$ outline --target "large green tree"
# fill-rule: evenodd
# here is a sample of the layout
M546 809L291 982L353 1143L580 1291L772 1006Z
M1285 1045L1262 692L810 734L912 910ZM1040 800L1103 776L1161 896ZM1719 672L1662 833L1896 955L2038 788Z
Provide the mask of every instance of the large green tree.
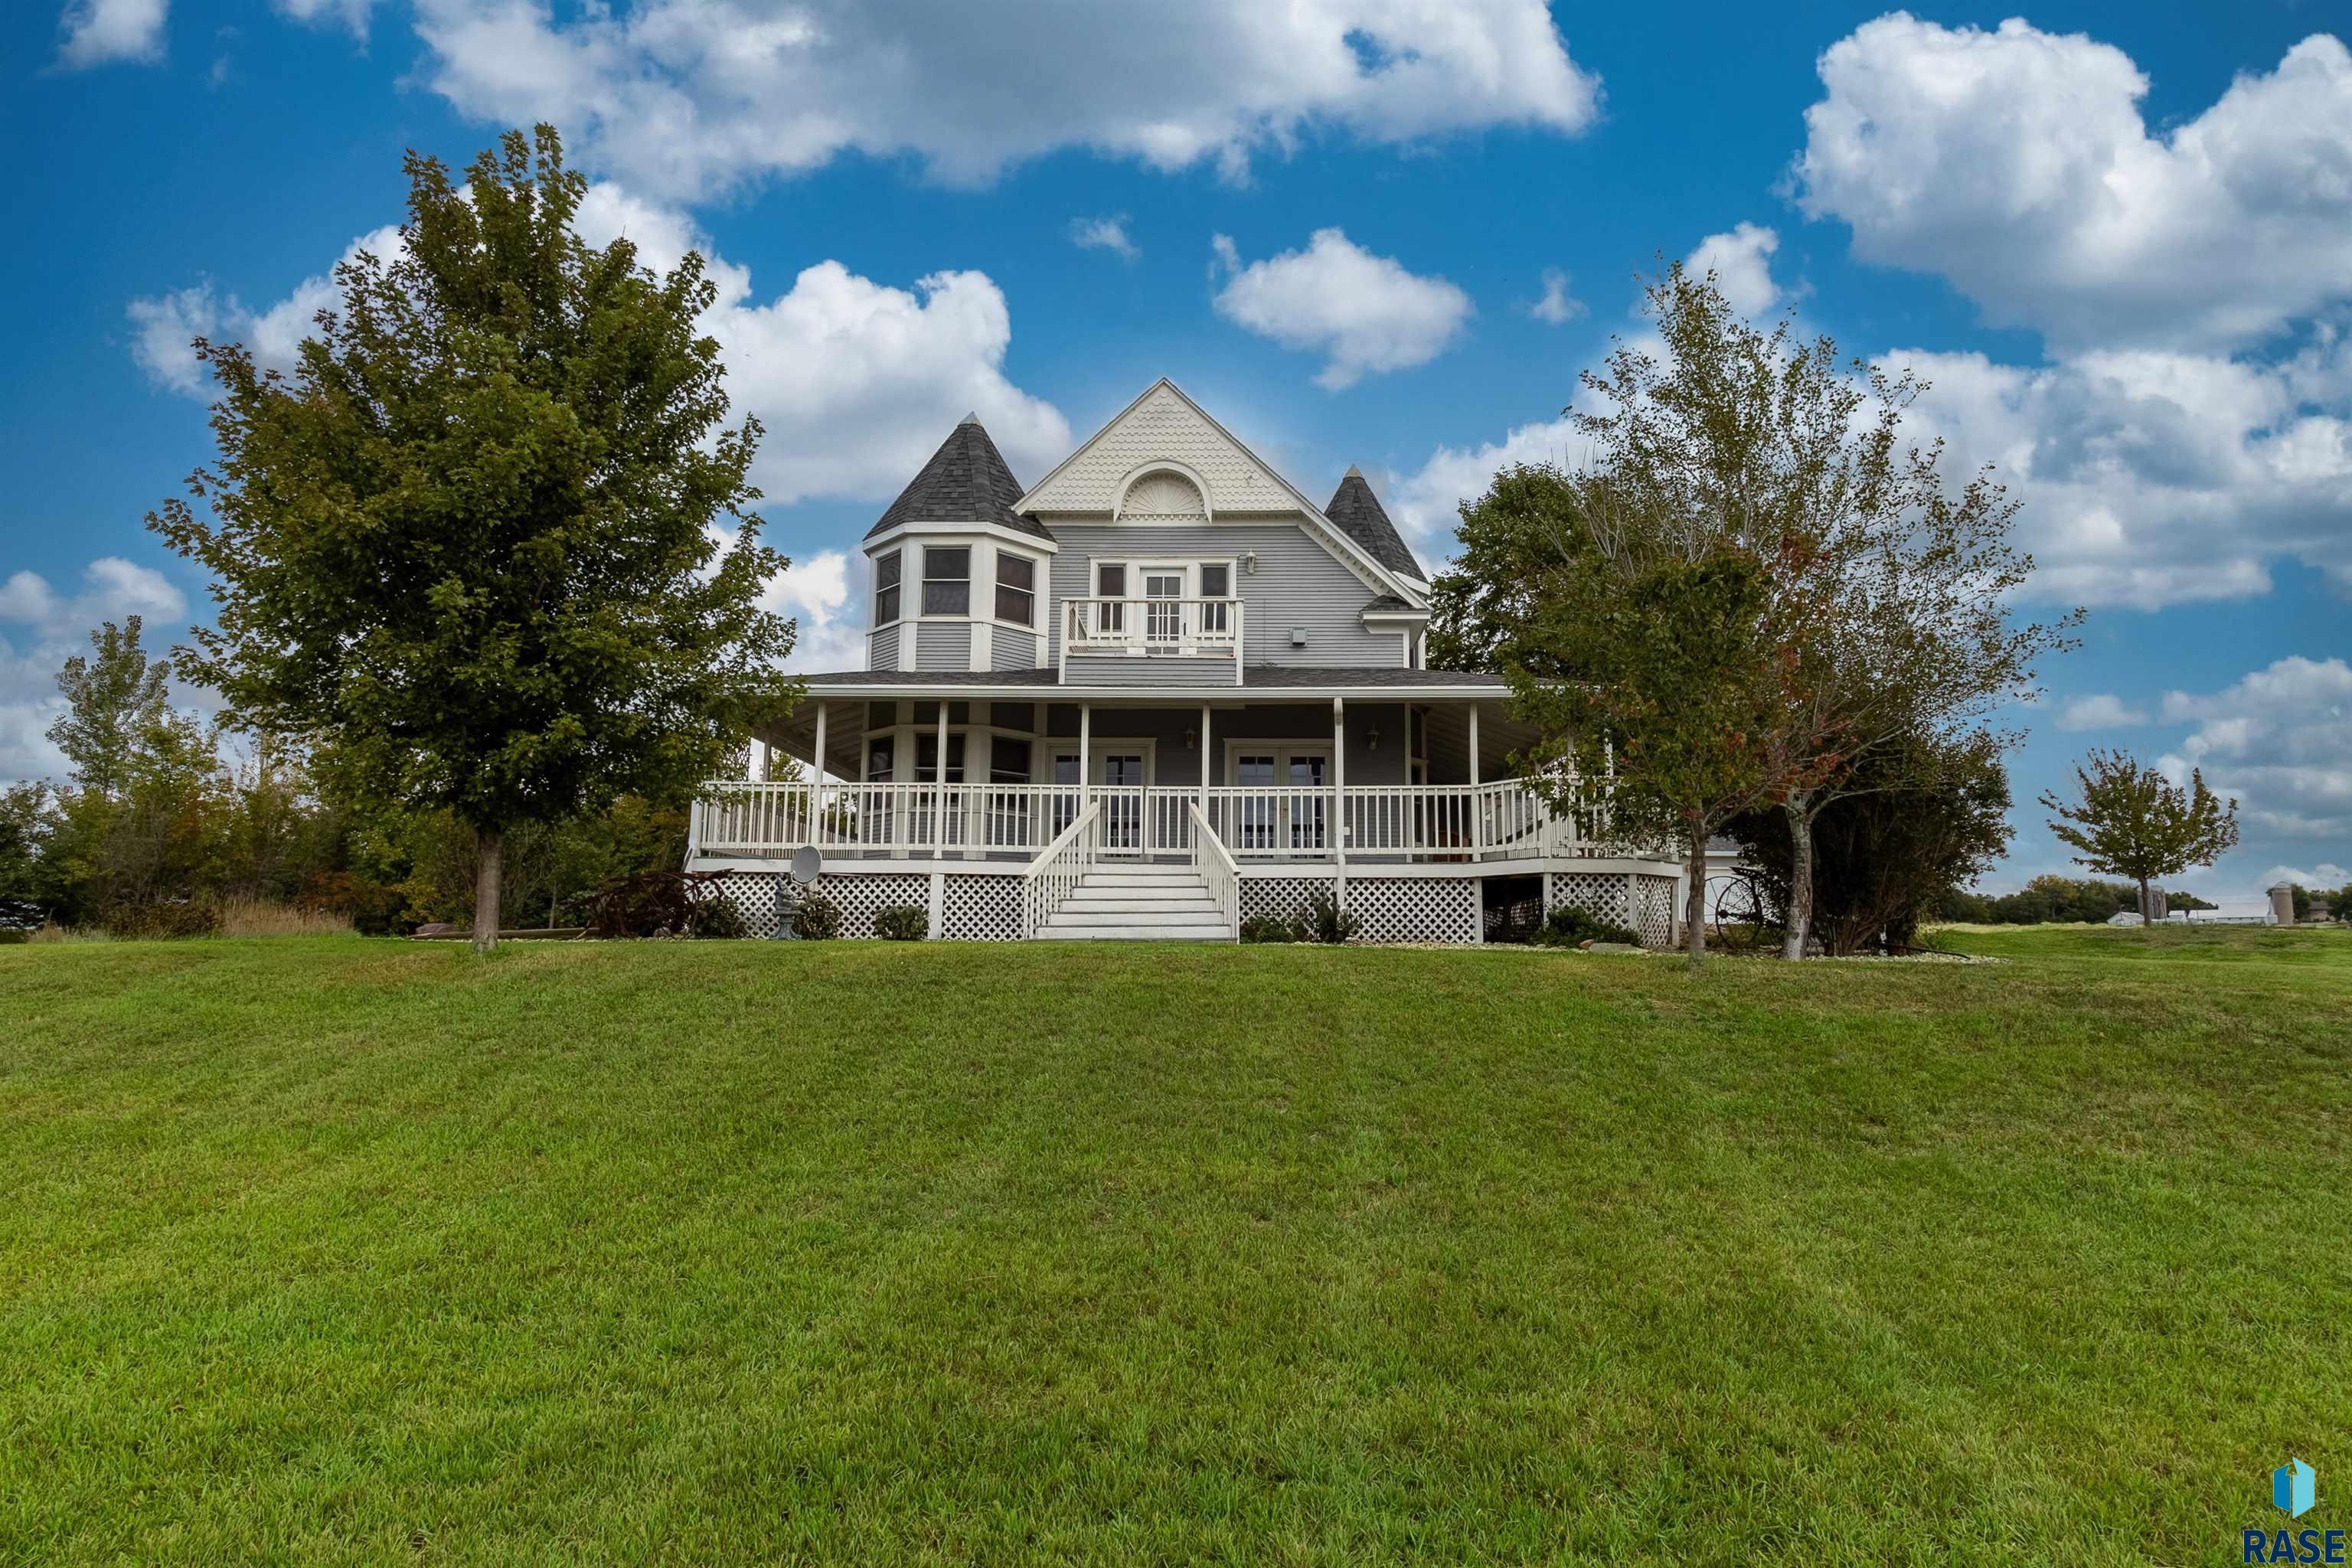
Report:
M110 799L126 788L146 736L164 722L168 712L169 660L150 658L142 645L142 621L134 614L120 627L107 621L90 634L92 656L69 656L56 679L68 708L46 733L66 757L78 787Z
M1660 528L1628 523L1625 498L1612 493L1603 477L1523 466L1499 473L1488 493L1462 509L1462 558L1434 586L1433 647L1455 667L1495 668L1511 684L1514 715L1534 726L1538 739L1517 757L1529 786L1560 809L1592 814L1594 783L1607 779L1607 809L1587 820L1622 843L1678 846L1689 875L1683 939L1695 963L1705 952L1705 857L1708 840L1732 817L1754 805L1769 780L1760 739L1771 719L1776 690L1759 635L1765 606L1765 577L1753 558L1728 549L1686 558Z
M716 294L696 254L656 279L625 237L592 249L572 227L586 182L563 164L557 133L544 125L478 157L459 187L438 160L409 153L407 216L394 255L362 254L336 268L341 308L320 314L290 382L259 366L243 347L198 342L222 393L212 416L220 458L150 523L213 574L219 624L197 630L183 670L221 689L238 721L313 748L323 780L369 809L454 812L476 838L475 947L495 943L504 835L520 825L563 821L628 794L680 801L792 693L772 672L793 628L759 607L761 584L784 563L762 544L748 474L760 430L754 420L730 430L719 346L696 325Z
M2175 784L2155 767L2142 764L2125 752L2094 750L2075 769L2078 799L2069 801L2045 791L2040 803L2054 815L2048 826L2056 837L2078 851L2074 861L2093 870L2129 878L2137 885L2142 921L2153 921L2151 881L2210 863L2238 843L2237 801L2219 798L2194 770L2187 785Z

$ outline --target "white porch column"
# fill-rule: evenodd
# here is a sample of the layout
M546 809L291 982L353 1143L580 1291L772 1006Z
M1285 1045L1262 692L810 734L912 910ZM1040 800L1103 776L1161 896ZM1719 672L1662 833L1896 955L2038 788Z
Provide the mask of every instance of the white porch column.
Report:
M1202 707L1199 737L1199 802L1203 819L1207 820L1210 808L1210 792L1212 746L1211 736L1211 706L1204 702Z
M1475 861L1482 856L1485 835L1483 802L1475 790L1480 783L1480 754L1479 705L1474 699L1468 708L1468 777L1475 793L1469 801L1472 857Z
M811 779L809 795L809 841L814 844L821 843L824 837L824 811L822 804L829 704L820 699L816 705Z
M1078 811L1082 815L1091 804L1090 735L1091 704L1081 702L1080 707L1079 745L1077 757L1079 778Z
M949 703L943 695L938 704L938 734L935 778L933 828L933 847L935 859L943 860L946 853L946 799L949 741Z
M1347 845L1347 806L1346 796L1344 698L1333 698L1334 744L1333 773L1334 810L1331 830L1336 869L1334 900L1345 906Z

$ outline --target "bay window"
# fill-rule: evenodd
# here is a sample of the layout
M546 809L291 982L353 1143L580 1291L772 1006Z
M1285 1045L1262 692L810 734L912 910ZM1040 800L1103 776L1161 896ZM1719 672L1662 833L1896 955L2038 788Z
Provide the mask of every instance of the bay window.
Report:
M971 549L967 546L941 547L924 547L922 613L927 616L965 616L970 614Z
M894 551L875 559L876 588L874 625L878 627L898 621L900 616L901 553Z

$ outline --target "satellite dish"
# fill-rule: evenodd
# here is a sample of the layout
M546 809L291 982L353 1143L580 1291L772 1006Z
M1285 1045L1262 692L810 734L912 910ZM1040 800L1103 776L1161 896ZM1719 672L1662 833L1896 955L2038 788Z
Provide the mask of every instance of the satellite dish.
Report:
M818 849L812 846L803 846L795 850L792 861L791 873L794 880L803 885L814 884L821 874L822 858Z

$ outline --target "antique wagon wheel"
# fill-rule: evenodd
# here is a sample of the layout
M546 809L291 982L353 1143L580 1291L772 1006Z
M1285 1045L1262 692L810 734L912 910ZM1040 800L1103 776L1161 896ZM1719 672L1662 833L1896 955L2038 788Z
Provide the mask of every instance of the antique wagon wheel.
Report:
M1717 942L1728 949L1752 950L1764 941L1769 925L1769 906L1760 890L1748 877L1736 873L1721 882L1714 899L1712 921Z

